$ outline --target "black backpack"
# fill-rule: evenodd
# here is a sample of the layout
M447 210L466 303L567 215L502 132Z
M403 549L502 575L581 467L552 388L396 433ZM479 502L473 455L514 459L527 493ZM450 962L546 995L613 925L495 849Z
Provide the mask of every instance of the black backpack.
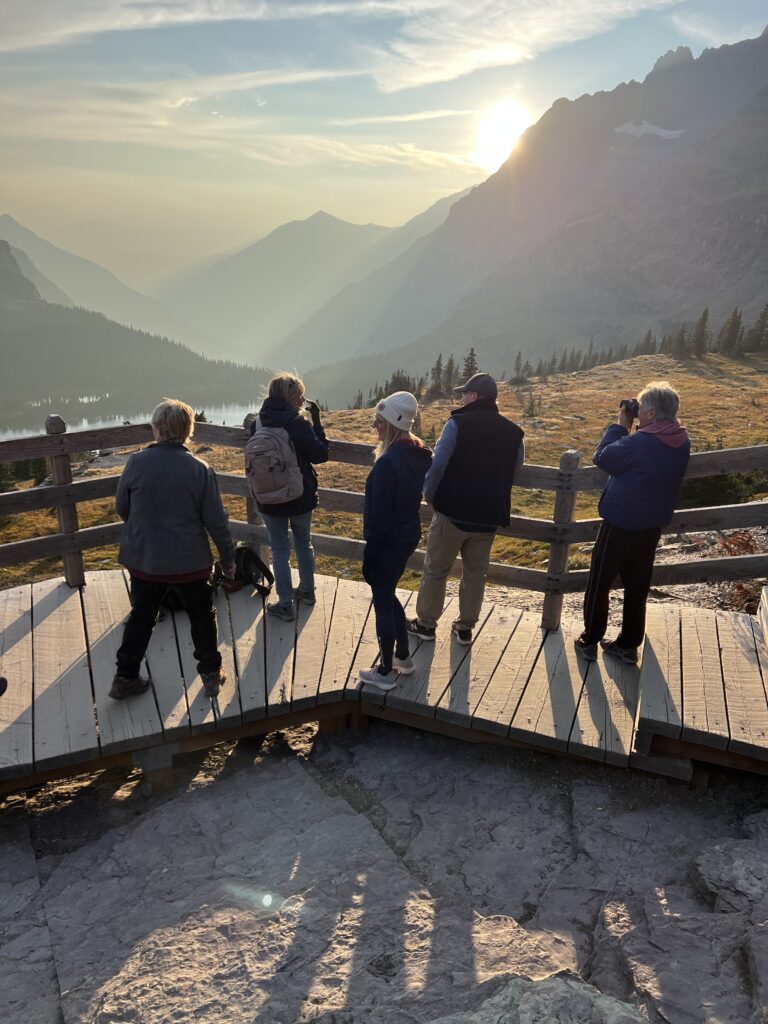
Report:
M248 585L252 586L262 597L268 596L274 583L274 577L270 569L246 541L237 543L235 551L235 563L236 569L234 578L230 578L225 575L221 563L217 560L214 566L211 582L216 587L220 586L228 593L233 593Z

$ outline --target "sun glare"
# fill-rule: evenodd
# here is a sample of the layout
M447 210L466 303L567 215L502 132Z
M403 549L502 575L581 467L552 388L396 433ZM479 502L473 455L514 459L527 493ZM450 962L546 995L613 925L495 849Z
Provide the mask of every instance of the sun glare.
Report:
M478 165L489 171L496 171L507 158L518 139L531 123L531 118L527 110L516 100L506 100L482 112L478 118L476 130L476 147L470 156Z

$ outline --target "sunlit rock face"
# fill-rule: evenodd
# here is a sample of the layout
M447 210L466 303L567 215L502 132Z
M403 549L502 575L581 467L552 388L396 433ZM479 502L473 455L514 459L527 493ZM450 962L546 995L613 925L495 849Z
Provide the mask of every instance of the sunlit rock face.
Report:
M286 743L221 775L216 769L183 779L169 796L118 798L110 791L61 799L55 813L22 816L0 841L0 975L14 998L3 1024L201 1021L205 1024L304 1024L526 1024L532 1022L624 1024L665 1019L680 1024L758 1022L768 989L765 879L768 827L759 780L722 778L700 793L675 782L521 751L478 747L381 723L292 750Z

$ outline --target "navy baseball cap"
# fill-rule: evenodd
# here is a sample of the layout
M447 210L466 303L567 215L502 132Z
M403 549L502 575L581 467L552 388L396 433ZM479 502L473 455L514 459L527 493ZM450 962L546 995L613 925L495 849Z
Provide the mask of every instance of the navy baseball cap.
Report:
M474 392L483 397L493 399L497 399L497 385L495 379L486 373L477 373L470 378L466 383L454 389L454 392L461 393Z

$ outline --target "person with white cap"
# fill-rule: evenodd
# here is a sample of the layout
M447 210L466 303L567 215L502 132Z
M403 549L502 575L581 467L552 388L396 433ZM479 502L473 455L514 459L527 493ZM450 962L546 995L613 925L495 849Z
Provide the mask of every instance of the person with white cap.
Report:
M418 545L421 535L420 506L424 479L432 460L432 451L411 432L418 409L416 398L408 392L395 392L376 405L374 424L379 440L374 465L366 481L364 512L364 537L366 544L363 562L363 577L371 588L380 652L379 665L360 671L360 680L381 690L390 690L395 686L398 674L410 674L413 670L404 610L396 594L396 588L408 560Z
M525 453L522 429L497 411L497 382L487 373L478 373L454 390L461 394L462 406L452 412L436 445L433 463L425 481L424 497L435 509L429 529L423 575L416 605L416 617L408 622L408 631L425 640L435 640L437 622L444 608L447 577L457 556L462 555L462 573L459 591L459 617L451 626L458 644L472 644L472 632L480 613L493 540L498 526L508 526L510 521L511 491L514 474L524 463Z

